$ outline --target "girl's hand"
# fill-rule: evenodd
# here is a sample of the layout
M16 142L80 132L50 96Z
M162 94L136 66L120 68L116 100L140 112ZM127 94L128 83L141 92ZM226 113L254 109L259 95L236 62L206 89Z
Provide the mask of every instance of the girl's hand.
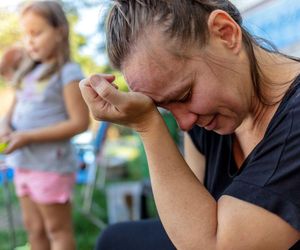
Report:
M145 95L137 92L133 92L125 93L118 90L113 82L115 78L113 75L103 75L94 75L80 82L80 88L84 99L93 115L96 120L103 120L127 126L132 128L138 132L146 132L156 117L160 116L160 115L152 100Z
M13 131L9 125L5 124L1 124L0 129L0 143L4 143L8 142L9 138L9 136Z
M30 137L28 133L26 132L12 132L8 137L9 144L8 145L4 152L6 154L7 154L11 153L17 149L21 148L25 146L30 143Z
M4 122L0 124L0 141L3 141L12 131L13 133L13 131L9 125L5 124L4 123Z

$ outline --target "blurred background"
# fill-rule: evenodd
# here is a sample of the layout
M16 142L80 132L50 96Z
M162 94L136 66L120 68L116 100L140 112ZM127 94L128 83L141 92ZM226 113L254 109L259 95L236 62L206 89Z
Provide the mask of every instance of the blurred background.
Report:
M93 249L96 238L99 233L107 224L116 222L157 216L149 182L149 176L144 149L138 136L129 129L111 124L101 123L92 121L90 130L74 138L73 142L78 154L78 166L77 183L74 196L74 221L77 246L79 250ZM122 91L127 91L126 83L120 73L115 71L109 66L105 51L105 42L104 27L106 14L109 9L110 0L60 0L68 16L71 29L71 44L73 60L80 64L86 75L93 73L112 73L117 75L117 84ZM282 52L295 56L300 56L300 1L296 0L232 0L242 12L244 19L244 25L251 32L270 41ZM2 164L0 154L0 250L13 249L29 249L26 244L27 240L22 227L20 213L11 181L13 177L13 170ZM18 7L25 1L15 0L0 0L0 56L10 45L21 44L18 22ZM0 119L5 114L12 100L12 88L0 78ZM162 114L178 147L182 149L181 134L174 119L169 113L162 110Z

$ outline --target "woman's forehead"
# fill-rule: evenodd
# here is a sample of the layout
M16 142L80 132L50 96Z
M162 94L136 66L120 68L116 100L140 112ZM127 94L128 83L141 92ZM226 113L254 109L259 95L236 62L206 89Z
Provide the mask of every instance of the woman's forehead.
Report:
M176 75L177 71L173 70L177 67L171 62L167 64L163 64L158 62L147 62L143 59L139 60L132 63L127 64L123 71L126 80L130 88L135 91L139 91L141 87L142 88L160 87L164 86L166 82L173 81L173 79Z
M165 51L159 49L157 50L150 49L150 51L146 48L135 53L127 59L123 66L122 71L127 81L131 88L134 88L137 82L143 81L144 82L150 83L163 84L168 80L172 80L178 72L183 70L183 63Z
M162 62L153 61L147 63L147 59L140 62L137 58L136 60L129 60L124 68L123 73L126 80L128 84L130 89L135 92L139 92L151 97L154 101L158 103L165 102L166 100L171 98L183 89L184 89L188 82L191 74L186 70L185 65L181 65L176 62L162 60Z

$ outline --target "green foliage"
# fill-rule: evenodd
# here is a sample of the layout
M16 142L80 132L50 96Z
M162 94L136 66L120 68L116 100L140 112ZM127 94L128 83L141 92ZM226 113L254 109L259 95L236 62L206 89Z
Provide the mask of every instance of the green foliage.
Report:
M115 84L116 83L121 91L125 91L126 92L128 91L128 87L126 82L123 76L120 72L116 72L116 71L112 73L116 76Z
M0 9L0 53L1 53L8 47L14 44L19 41L20 41L21 37L20 31L18 23L18 16L14 13L8 12L3 9Z
M98 72L101 68L95 62L91 57L81 54L80 52L83 47L87 45L88 42L86 37L79 33L75 32L74 28L78 22L78 15L74 12L69 12L68 16L68 20L70 25L70 40L71 54L73 59L81 65L83 69L86 74L90 74L95 71ZM1 8L0 13L0 56L4 50L18 42L21 43L21 34L20 30L19 25L18 15L14 12L9 11Z
M80 208L82 204L80 198L82 191L80 185L76 185L74 198L73 205L73 221L75 233L75 237L77 248L79 250L93 249L98 235L101 231L93 224L80 212ZM10 249L10 240L11 234L6 230L0 229L0 249L3 250ZM18 246L25 245L27 241L27 237L25 231L21 228L16 229L16 240ZM105 207L105 198L103 193L97 190L94 199L97 199L99 205ZM4 208L4 201L3 194L1 191L0 196L0 213L2 216L7 214ZM13 207L16 207L18 203L16 196L13 196ZM10 183L9 188L12 194L14 194L14 188L12 183ZM103 219L107 220L106 214Z
M99 67L91 57L84 55L81 54L80 51L83 47L87 45L88 42L86 37L76 32L75 31L75 27L78 21L78 17L74 13L70 13L69 15L68 13L68 19L70 27L70 42L71 56L73 60L80 64L85 74L88 75L96 71L94 70L98 68Z
M81 52L84 47L88 45L88 38L77 32L75 32L75 27L78 22L78 11L80 8L91 7L105 6L109 6L109 1L105 0L100 5L99 1L93 0L76 1L68 0L63 0L59 1L64 5L64 8L68 14L68 19L70 26L70 31L71 55L73 60L80 64L86 76L95 73L110 73L116 75L116 82L120 90L124 91L128 91L127 85L124 79L120 73L112 70L108 65L98 65L95 60L95 59L90 56L84 55ZM10 10L0 9L0 56L4 50L13 45L17 43L21 43L21 34L19 26L19 22L17 13ZM101 16L103 17L99 17L99 23L98 28L99 36L104 35L104 15ZM99 53L104 53L105 46L99 45ZM3 82L0 81L0 87L3 86Z
M6 85L4 81L0 78L0 92L4 87L5 89Z
M95 245L97 237L100 233L99 228L95 225L85 216L80 211L82 204L81 193L82 195L82 185L76 185L74 198L73 205L73 223L75 232L76 244L78 250L93 249ZM103 192L99 190L95 190L94 197L93 195L94 200L97 200L97 204L102 208L106 208L106 199ZM107 221L107 214L101 215L99 213L99 218L104 219L102 220Z

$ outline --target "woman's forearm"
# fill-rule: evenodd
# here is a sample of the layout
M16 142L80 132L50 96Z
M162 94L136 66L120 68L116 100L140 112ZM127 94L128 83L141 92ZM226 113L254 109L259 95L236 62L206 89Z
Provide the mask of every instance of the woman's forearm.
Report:
M155 199L161 220L170 238L178 249L214 249L216 242L217 220L217 203L192 172L184 160L172 139L162 118L157 118L151 125L147 133L141 134L147 155L152 185Z

